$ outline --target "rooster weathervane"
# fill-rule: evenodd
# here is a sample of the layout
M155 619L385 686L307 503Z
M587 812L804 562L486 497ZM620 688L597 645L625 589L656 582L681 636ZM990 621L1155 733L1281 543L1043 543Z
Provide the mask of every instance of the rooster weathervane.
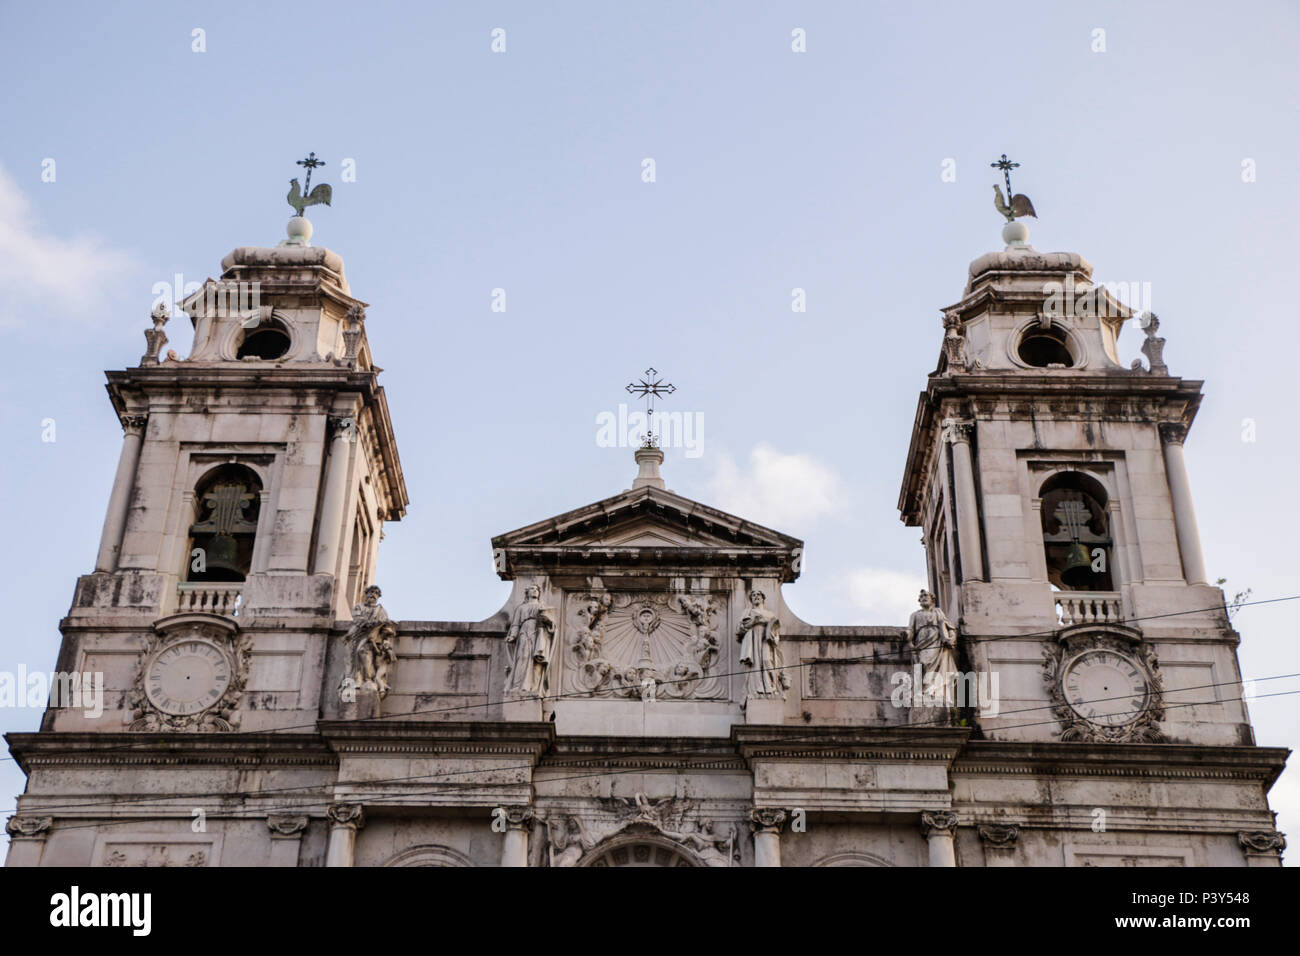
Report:
M304 195L296 178L290 180L291 188L287 198L288 203L295 211L297 216L302 217L307 206L319 204L330 205L332 198L332 189L330 185L323 183L318 184L314 190L311 189L311 174L314 169L326 165L324 161L317 159L313 150L306 159L297 161L296 164L306 168L306 185L308 192Z
M995 191L995 207L1009 222L1013 222L1016 218L1025 216L1037 218L1033 205L1029 198L1023 194L1017 194L1013 195L1010 178L1010 170L1019 167L1019 163L1009 161L1007 156L1004 152L999 160L990 164L992 168L1003 170L1006 186L1006 198L1004 199L1001 189L997 184L992 185Z

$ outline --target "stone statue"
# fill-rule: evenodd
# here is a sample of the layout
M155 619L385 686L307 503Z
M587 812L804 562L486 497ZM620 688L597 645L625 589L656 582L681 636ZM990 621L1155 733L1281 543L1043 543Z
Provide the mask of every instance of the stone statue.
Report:
M396 658L395 647L396 629L378 601L382 593L378 586L372 585L365 589L363 602L353 605L352 622L344 638L351 647L350 665L340 690L341 699L350 703L358 690L373 691L380 701L389 693L389 675Z
M581 820L575 816L569 816L561 821L549 819L545 820L550 867L569 867L575 865L596 842L587 832Z
M742 666L749 669L746 685L746 699L753 697L778 697L783 699L790 685L788 676L783 667L780 645L778 614L765 607L765 594L760 589L749 593L750 606L741 617L737 638L741 643L739 659Z
M506 691L510 694L523 695L542 695L545 670L550 658L555 625L552 609L541 605L540 588L536 585L529 585L525 591L525 600L513 611L505 642L514 645L514 657L507 673Z
M926 699L935 701L937 706L954 707L957 675L956 644L957 632L942 610L935 606L935 596L926 590L921 590L918 600L921 607L909 618L908 633L917 662L921 665ZM921 695L921 689L916 687L914 694Z

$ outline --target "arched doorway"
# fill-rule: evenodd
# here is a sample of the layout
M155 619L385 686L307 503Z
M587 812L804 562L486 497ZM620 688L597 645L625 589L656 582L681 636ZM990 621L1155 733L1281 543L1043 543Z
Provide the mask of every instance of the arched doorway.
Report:
M663 837L646 833L625 833L610 838L593 848L577 865L584 867L699 867L704 866L703 862L691 851Z

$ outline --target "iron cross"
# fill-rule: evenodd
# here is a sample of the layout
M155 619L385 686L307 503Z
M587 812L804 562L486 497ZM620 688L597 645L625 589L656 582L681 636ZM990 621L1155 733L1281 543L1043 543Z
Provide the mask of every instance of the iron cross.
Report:
M310 183L312 170L325 165L325 162L316 158L313 150L306 159L297 161L296 164L302 166L306 169L306 182L303 191L303 195L308 195L310 192Z
M1012 192L1010 180L1010 170L1019 167L1019 163L1009 161L1007 156L1004 152L999 160L990 164L991 168L1001 169L1004 173L1004 177L1007 191L1007 203L1010 203L1012 199Z
M652 418L653 414L653 403L655 398L675 393L675 385L663 383L658 377L659 373L653 367L645 370L644 377L640 382L627 384L626 389L628 393L645 398L647 403L647 441L653 440Z

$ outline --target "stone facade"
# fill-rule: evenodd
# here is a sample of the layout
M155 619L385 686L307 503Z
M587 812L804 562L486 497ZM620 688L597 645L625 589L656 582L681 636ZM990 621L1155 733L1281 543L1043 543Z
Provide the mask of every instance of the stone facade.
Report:
M190 357L159 359L155 333L141 367L109 373L109 393L126 433L96 569L77 582L57 669L104 675L104 713L51 706L39 731L6 737L29 782L11 821L8 865L95 866L736 866L1279 865L1283 846L1266 799L1287 752L1255 746L1222 593L1206 582L1181 448L1202 384L1170 375L1148 323L1150 369L1121 367L1114 344L1129 311L1090 285L1091 267L1076 254L1040 254L1023 244L975 260L962 300L945 310L939 364L920 399L899 505L904 521L924 530L932 596L907 626L814 627L793 615L782 592L800 576L801 541L667 491L657 448L640 448L632 489L493 539L497 574L515 585L506 606L483 622L389 621L371 584L383 523L402 518L408 501L383 389L338 255L295 243L233 251L213 287L256 282L258 308L231 312L202 290L186 303L197 332ZM926 696L931 676L956 669L961 694ZM1051 282L1070 289L1063 308L1044 299Z

